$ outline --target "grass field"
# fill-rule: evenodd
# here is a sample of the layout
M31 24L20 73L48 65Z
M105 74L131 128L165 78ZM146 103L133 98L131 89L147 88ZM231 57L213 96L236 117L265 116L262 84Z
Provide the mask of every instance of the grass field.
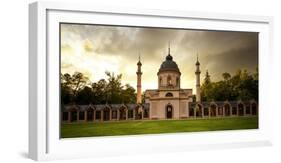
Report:
M232 118L204 119L198 119L194 120L190 119L188 120L158 120L134 121L129 121L107 122L83 123L62 124L61 133L62 138L86 137L101 136L108 136L127 135L150 134L168 133L187 132L207 131L224 130L247 129L254 129L258 128L258 117L234 117Z

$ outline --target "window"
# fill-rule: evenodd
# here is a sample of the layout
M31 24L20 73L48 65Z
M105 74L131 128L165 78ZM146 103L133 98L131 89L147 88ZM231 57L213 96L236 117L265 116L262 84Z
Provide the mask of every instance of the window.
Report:
M172 80L171 76L168 76L167 79L167 85L170 86L172 85Z
M179 86L179 78L177 76L176 82L176 86Z
M168 97L173 97L173 94L169 92L168 93L167 92L165 96Z

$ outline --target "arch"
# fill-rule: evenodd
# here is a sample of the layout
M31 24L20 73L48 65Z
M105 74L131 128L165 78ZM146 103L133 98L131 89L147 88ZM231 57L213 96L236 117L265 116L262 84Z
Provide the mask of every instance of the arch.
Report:
M218 106L217 110L218 108L218 116L223 116L223 107L222 106Z
M121 106L119 110L119 120L126 120L126 107L122 106Z
M201 104L197 104L196 107L196 117L202 117L203 115L203 106Z
M144 109L143 118L149 118L149 109Z
M256 103L252 103L251 106L252 111L252 115L257 115L258 111L257 108L257 104Z
M170 104L169 103L166 107L166 119L172 119L173 117L173 106Z
M192 107L190 107L189 112L189 117L194 116L194 108Z
M103 121L109 121L110 119L110 108L106 106L103 110Z
M95 120L101 120L101 110L96 110L95 113Z
M204 116L209 116L209 108L208 107L204 107Z
M112 117L110 118L114 119L117 119L118 112L116 111L118 110L113 110L111 111Z
M87 109L87 121L93 121L94 119L94 109L90 107Z
M244 116L244 104L240 103L238 103L238 115L240 116Z
M73 122L77 121L78 119L77 120L77 115L78 109L75 107L74 107L70 109L70 121Z
M210 105L210 115L211 117L215 117L217 113L217 105L213 103L213 104Z
M224 111L225 115L224 113L225 116L230 116L230 113L231 109L230 111L231 107L229 103L225 103L224 106Z
M173 94L171 92L167 92L169 93L166 93L165 97L173 97Z

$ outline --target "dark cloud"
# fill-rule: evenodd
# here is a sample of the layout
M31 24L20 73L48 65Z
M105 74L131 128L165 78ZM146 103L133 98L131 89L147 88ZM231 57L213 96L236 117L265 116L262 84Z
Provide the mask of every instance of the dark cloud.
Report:
M174 29L150 28L122 27L90 25L74 25L68 24L66 25L62 25L62 36L66 39L74 40L78 39L83 40L89 40L84 42L84 49L88 52L93 52L96 54L120 56L125 58L127 64L129 63L135 65L138 58L138 53L141 53L142 62L145 64L153 64L158 68L167 54L168 41L171 41L171 51L174 59L182 69L182 73L192 73L188 75L194 75L194 65L196 57L198 51L201 64L202 71L208 69L215 79L219 78L223 72L234 72L238 69L247 69L252 72L258 65L258 33L244 32L216 31L209 31ZM125 68L129 65L121 65Z

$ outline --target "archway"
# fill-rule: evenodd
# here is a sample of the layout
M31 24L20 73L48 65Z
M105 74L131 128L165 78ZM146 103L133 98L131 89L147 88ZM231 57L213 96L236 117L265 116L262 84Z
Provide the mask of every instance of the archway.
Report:
M106 107L103 111L103 120L105 121L109 121L110 119L110 108Z
M94 110L91 108L90 107L87 111L87 121L93 121L94 117Z
M229 104L225 104L224 107L225 111L224 109L225 113L225 116L230 116L230 105Z
M168 119L172 119L173 115L173 109L172 105L167 105L166 108L166 118Z
M122 106L119 110L119 120L126 120L126 108Z
M241 103L239 103L238 106L238 115L240 116L244 116L244 105Z
M202 113L203 113L202 109L203 107L199 104L197 104L196 111L196 117L202 117Z
M217 116L216 113L217 106L215 104L211 104L210 109L210 116L213 117Z

